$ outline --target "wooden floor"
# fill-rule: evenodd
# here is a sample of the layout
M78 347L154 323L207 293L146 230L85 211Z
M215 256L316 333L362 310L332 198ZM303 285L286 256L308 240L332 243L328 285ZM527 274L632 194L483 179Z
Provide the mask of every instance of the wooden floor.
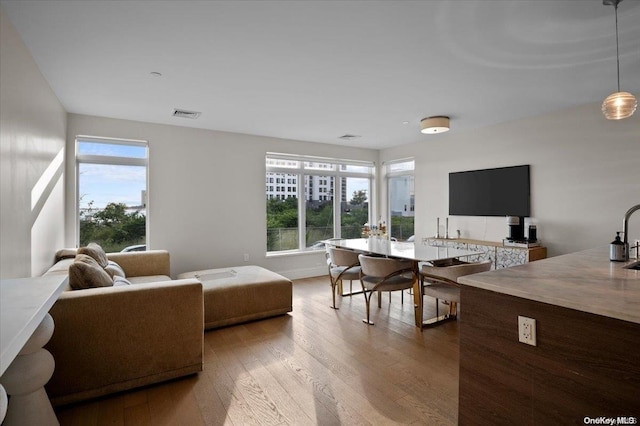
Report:
M399 292L394 293L390 305L388 295L383 295L382 308L377 307L375 295L372 300L372 319L376 325L368 326L361 321L365 317L364 298L361 294L339 299L339 310L332 310L329 281L327 276L294 281L294 311L289 315L205 332L204 370L199 374L83 403L56 409L61 425L356 425L382 425L401 424L448 425L457 423L458 391L458 323L450 322L421 332L414 326L412 297L406 294L402 305ZM433 299L425 298L425 318L434 316L435 306Z

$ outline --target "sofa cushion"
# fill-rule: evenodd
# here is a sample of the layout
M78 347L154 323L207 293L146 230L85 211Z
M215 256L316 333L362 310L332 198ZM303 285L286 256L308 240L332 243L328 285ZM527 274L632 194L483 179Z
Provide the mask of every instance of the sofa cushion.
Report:
M73 262L69 267L69 283L72 289L76 290L81 289L113 286L113 280L105 270L90 256L83 254L78 254Z
M131 281L130 283L125 277L115 275L114 277L113 275L113 286L120 286L127 285L131 285Z
M171 277L164 275L148 275L150 276L145 276L127 277L127 280L132 284L143 284L161 282L167 281L171 281Z
M80 247L77 252L81 254L87 255L93 258L102 268L106 268L108 264L107 256L105 252L99 244L92 242L85 247Z
M115 276L122 277L126 277L124 270L117 263L113 261L109 260L107 266L104 268L107 273L113 278L117 277Z

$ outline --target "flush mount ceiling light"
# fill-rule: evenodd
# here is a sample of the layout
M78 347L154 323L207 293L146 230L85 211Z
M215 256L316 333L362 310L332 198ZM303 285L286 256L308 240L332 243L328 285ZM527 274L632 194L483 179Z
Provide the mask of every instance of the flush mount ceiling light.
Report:
M613 5L615 10L616 34L616 49L617 71L617 92L613 93L606 98L602 105L602 111L605 117L610 120L618 120L630 117L633 115L637 107L637 100L630 92L620 92L620 73L619 56L618 33L618 13L617 15L618 4L623 0L603 0L603 5Z
M449 121L449 117L445 116L431 116L433 117L428 117L421 120L421 132L427 134L431 134L442 133L446 132L450 130Z

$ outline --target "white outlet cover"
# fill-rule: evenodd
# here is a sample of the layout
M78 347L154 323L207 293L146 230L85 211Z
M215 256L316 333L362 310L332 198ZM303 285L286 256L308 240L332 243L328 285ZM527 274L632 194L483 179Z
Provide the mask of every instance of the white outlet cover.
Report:
M536 320L532 318L522 316L518 316L518 326L519 342L527 344L533 346L537 346L536 331Z

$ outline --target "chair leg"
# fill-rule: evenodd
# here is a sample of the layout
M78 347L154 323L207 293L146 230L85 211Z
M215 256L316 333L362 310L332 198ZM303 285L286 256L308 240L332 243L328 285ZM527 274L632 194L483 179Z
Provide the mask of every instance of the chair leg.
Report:
M337 310L338 308L336 306L336 289L337 283L331 277L332 296L332 304L331 308L335 309Z
M369 325L374 325L374 324L370 319L370 300L374 292L370 291L369 292L369 297L367 297L367 293L366 289L363 293L365 298L366 306L366 315L367 315L366 319L363 319L363 322Z
M431 327L439 324L443 322L451 321L455 321L457 317L456 315L457 309L457 302L449 302L449 312L440 317L439 312L439 306L440 300L436 298L436 317L429 320L423 321L422 327Z
M378 291L378 307L381 308L381 291Z
M449 308L449 316L453 318L457 317L457 302L448 302L450 303Z

